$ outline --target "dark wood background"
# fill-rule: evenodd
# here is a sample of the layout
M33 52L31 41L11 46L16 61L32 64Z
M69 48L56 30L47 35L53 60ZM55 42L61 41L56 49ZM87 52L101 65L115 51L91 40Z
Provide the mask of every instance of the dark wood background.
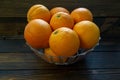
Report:
M85 7L89 9L93 12L93 15L98 17L102 16L106 17L107 16L119 16L120 14L120 1L118 0L92 0L93 1L87 0L18 0L20 1L12 0L4 0L0 2L0 9L1 7L0 13L0 17L26 17L27 10L33 5L36 4L42 4L46 6L50 9L56 6L62 6L66 8L71 11L72 10L75 8L80 7Z
M0 80L120 80L120 28L120 0L4 0L0 1ZM33 53L28 47L25 43L25 41L23 37L23 34L24 28L27 23L26 14L29 8L35 4L42 4L46 6L50 9L57 6L62 6L66 8L71 11L75 8L80 7L85 7L91 10L94 16L94 22L100 27L101 33L101 38L100 45L96 47L94 51L91 52L91 54L87 55L86 58L79 62L75 64L67 66L58 66L51 64L49 64L44 61L40 58L33 54Z
M112 29L112 33L115 27L115 33L119 34L118 33L120 29L119 26L116 30L115 26L116 27L120 25L120 1L118 0L104 0L106 1L100 0L91 0L93 1L87 0L18 0L20 1L12 0L4 0L0 2L0 36L4 37L7 36L7 37L10 36L23 35L24 28L27 23L26 19L26 15L28 10L32 5L37 4L42 4L49 8L50 9L57 6L61 6L66 8L70 11L78 7L85 7L89 9L90 9L94 16L94 22L100 27L101 31L101 32L106 31L108 31L108 27L110 27L109 30Z

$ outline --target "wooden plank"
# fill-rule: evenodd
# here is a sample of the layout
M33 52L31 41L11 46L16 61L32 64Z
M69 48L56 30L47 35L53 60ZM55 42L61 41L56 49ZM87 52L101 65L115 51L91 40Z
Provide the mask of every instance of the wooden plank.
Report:
M24 69L28 70L31 69L29 70L33 70L36 69L34 70L42 69L44 70L45 69L49 70L54 69L52 70L60 69L64 70L62 69L108 69L106 68L113 69L120 69L120 63L119 65L120 57L120 52L92 52L90 53L85 57L86 58L74 64L67 66L57 66L53 64L50 64L46 62L39 57L38 57L33 53L0 53L0 70L26 70Z
M6 37L4 41L4 39L2 40L1 38L0 42L1 48L0 47L0 52L7 53L21 53L24 52L22 53L26 52L24 53L28 52L32 52L28 46L26 45L26 41L23 39L14 39L14 36L12 40L12 37L11 40L8 36L7 39ZM105 51L109 52L112 51L113 53L113 51L117 52L118 51L119 53L120 49L119 46L120 48L120 42L119 41L120 39L115 39L117 40L111 39L105 40L105 41L101 39L99 45L100 46L97 46L94 50L94 52Z
M8 39L10 40L7 39L5 40L0 40L0 46L1 44L0 52L5 52L3 53L9 52L13 52L18 53L21 52L19 53L26 52L32 52L28 46L27 47L26 43L24 39L16 39L12 40L14 39Z
M24 17L10 17L12 18L6 17L1 17L0 22L0 36L5 36L7 37L12 36L23 35L24 29L27 23L26 18ZM120 26L119 28L120 24L120 18L118 17L94 17L94 21L92 22L95 22L98 26L99 27L101 32L101 36L104 38L105 37L112 37L110 38L118 37L116 38L120 37L119 33L120 35Z
M11 71L0 71L0 79L3 80L49 80L47 79L52 80L75 80L73 79L77 80L81 80L79 79L84 80L118 80L120 79L119 75L120 77L120 69L107 69L109 70L105 69L107 70L101 69L103 70L99 69L101 70L70 70L66 69L68 70L21 70L13 71L15 70Z
M85 7L89 9L93 12L94 16L120 16L119 13L120 15L120 4L119 6L120 2L119 0L104 0L106 1L101 0L97 1L99 0L91 0L93 1L85 0L76 0L78 1L74 0L58 0L60 1L56 0L46 0L48 1L37 0L33 1L35 0L21 0L18 2L15 1L17 0L3 0L5 1L1 1L0 4L1 9L0 12L0 17L26 17L26 14L28 10L32 5L37 4L42 4L46 6L50 9L53 7L58 6L62 6L66 8L71 11L75 8L80 7Z
M3 36L9 36L7 37L12 36L23 35L24 29L27 23L26 18L18 17L20 18L14 17L10 18L6 17L0 17L0 34L1 38Z
M7 23L0 23L0 36L14 36L23 34L25 26L26 26L26 23L22 23L16 22L13 23L9 22Z
M107 39L109 40L101 40L100 45L95 49L97 50L90 53L82 60L72 65L66 66L57 66L53 64L50 64L44 61L40 58L35 55L34 53L30 52L1 52L0 50L0 80L49 80L71 80L93 80L119 80L120 78L120 63L119 65L120 59L120 48L119 50L120 45L119 40L111 40ZM23 39L21 40L5 39L7 40L0 40L1 48L1 50L4 43L5 43L3 51L6 50L6 47L13 45L15 49L15 46L20 49L22 49L24 44L24 40Z

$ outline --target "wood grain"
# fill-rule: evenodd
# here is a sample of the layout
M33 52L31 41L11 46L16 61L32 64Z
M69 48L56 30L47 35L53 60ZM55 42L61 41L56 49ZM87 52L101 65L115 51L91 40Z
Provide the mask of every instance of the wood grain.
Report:
M10 36L16 36L23 35L24 29L27 23L26 18L24 17L9 17L11 18L7 17L1 17L0 24L0 34L1 38L3 36L9 37ZM103 37L118 37L116 38L120 37L119 33L120 35L120 26L119 28L120 24L120 18L118 17L94 17L94 21L92 21L96 23L94 24L97 24L100 29L101 35Z
M91 0L93 1L85 0L21 0L16 2L16 0L4 0L0 2L0 54L0 80L120 80L120 63L119 65L120 59L120 0ZM32 50L27 46L23 36L24 29L26 24L27 24L26 18L26 14L29 8L33 5L38 3L41 4L45 5L50 9L53 7L58 6L62 6L66 8L71 11L75 8L78 7L85 7L91 10L94 16L94 21L98 26L100 28L101 34L101 39L99 45L90 53L82 60L74 64L65 66L60 66L48 63L43 60L39 57L34 54Z
M32 5L37 4L42 4L49 8L50 9L57 6L62 6L66 8L71 11L75 8L80 7L85 7L91 10L94 16L94 21L100 28L102 33L103 32L108 32L101 35L106 37L106 33L107 35L107 36L113 34L111 33L115 33L114 37L115 36L119 34L120 34L120 28L119 30L120 22L120 1L118 0L111 0L101 1L91 0L93 1L85 0L69 0L63 1L65 0L56 1L58 0L50 0L45 1L39 0L33 1L35 0L21 0L18 2L16 2L16 0L5 0L0 2L0 9L1 7L0 14L0 36L10 36L23 35L24 29L27 23L26 15L28 10Z
M77 70L79 71L70 70L66 71L68 70L50 70L52 71L48 70L25 70L21 71L23 70L15 71L1 71L0 75L0 79L3 80L71 80L75 79L76 80L81 80L79 79L84 80L109 80L107 79L112 80L118 80L120 79L119 74L120 76L120 70L118 69L119 70L114 69L104 70L98 69L100 70Z
M43 60L39 57L34 54L29 48L25 46L24 40L1 40L0 43L1 44L3 48L0 48L0 70L14 70L14 69L18 70L33 69L31 70L42 69L76 69L74 70L79 69L94 69L99 68L97 69L106 68L111 68L115 69L116 67L116 69L120 68L119 62L120 60L120 50L119 46L120 48L120 43L115 41L114 43L114 41L110 42L106 41L108 42L101 41L99 46L95 48L95 50L90 53L86 56L86 58L79 62L73 65L69 66L58 66L51 64L49 64ZM2 44L6 43L5 44L5 45ZM12 46L10 45L13 44Z
M94 0L91 1L87 0L59 0L61 1L55 0L46 0L48 1L37 0L33 1L35 0L21 0L18 2L15 1L17 0L3 0L5 1L1 1L0 4L1 9L0 12L0 17L25 17L28 10L32 5L37 4L42 4L46 6L50 9L53 7L60 6L62 6L66 8L71 11L75 8L80 7L85 7L89 9L93 12L94 16L120 16L119 13L120 15L120 1L118 0L107 0L103 1L99 0L100 1Z

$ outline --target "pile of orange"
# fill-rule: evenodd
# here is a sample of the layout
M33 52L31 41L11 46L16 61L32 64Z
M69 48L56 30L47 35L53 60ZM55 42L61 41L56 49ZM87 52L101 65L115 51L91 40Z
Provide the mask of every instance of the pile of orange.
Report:
M38 49L44 49L44 53L45 55L54 57L54 59L57 63L59 61L57 57L61 56L66 57L76 55L77 51L82 48L83 49L90 49L94 47L99 41L100 33L99 27L93 22L93 16L90 10L89 9L80 7L73 10L71 12L66 9L67 8L61 7L55 7L50 10L45 6L41 4L36 4L32 6L31 7L28 11L27 16L28 23L25 27L24 33L24 37L27 43L32 47ZM63 60L65 61L68 59L66 58ZM48 58L48 62L50 59L51 58Z

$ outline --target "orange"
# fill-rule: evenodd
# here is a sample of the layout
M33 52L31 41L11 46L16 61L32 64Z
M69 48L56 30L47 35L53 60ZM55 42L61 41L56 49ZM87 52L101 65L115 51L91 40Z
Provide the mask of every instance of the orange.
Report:
M36 49L48 47L49 46L48 43L49 45L48 41L49 43L49 38L52 32L52 31L49 24L45 21L41 19L33 19L35 20L31 20L26 26L24 32L24 37L28 44L32 46L34 48L38 48Z
M46 58L47 61L50 62L55 62L60 63L61 62L65 62L67 58L65 57L61 57L56 55L51 49L52 48L45 48L44 51Z
M73 18L76 23L81 21L86 20L92 21L93 20L93 16L90 10L86 8L78 8L74 9L71 13L72 18Z
M48 22L49 22L49 21L51 17L51 15L49 9L45 6L40 4L36 4L32 6L31 6L27 13L27 18L28 22L34 19L42 19Z
M50 10L51 15L53 15L58 12L65 12L69 14L70 13L66 8L62 7L55 7Z
M78 36L79 34L80 43L81 43L80 47L85 49L89 49L93 47L98 43L100 35L100 31L98 26L93 22L89 21L82 21L77 23L76 23L73 29L76 33L77 31Z
M74 24L74 21L72 17L68 14L64 12L58 12L52 16L50 22L50 24L53 30L58 29L56 28L64 27L73 28Z
M79 38L76 32L69 28L65 27L60 27L62 28L59 28L52 32L52 33L49 39L49 43L50 47L54 53L56 53L57 56L66 56L64 57L75 55L79 48L80 44Z

